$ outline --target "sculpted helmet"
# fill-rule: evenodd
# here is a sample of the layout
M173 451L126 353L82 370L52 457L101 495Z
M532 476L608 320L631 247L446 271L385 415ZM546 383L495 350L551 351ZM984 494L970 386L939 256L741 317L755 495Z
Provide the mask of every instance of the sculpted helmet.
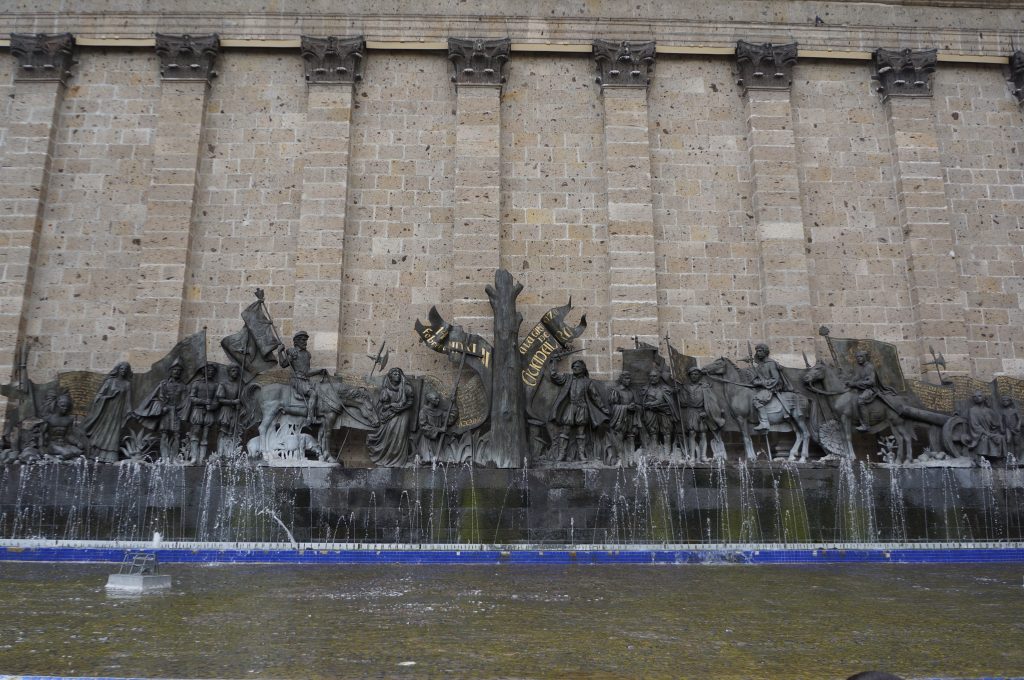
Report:
M294 334L293 338L293 342L302 339L308 339L310 335L306 332L301 330Z

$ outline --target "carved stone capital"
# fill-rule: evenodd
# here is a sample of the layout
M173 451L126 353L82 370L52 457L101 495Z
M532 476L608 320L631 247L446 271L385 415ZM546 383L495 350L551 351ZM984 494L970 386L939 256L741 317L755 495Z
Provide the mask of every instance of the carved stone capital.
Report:
M755 44L738 40L736 48L738 75L738 82L744 93L752 89L787 90L791 87L794 66L797 61L797 43L775 45L771 43Z
M930 97L932 93L932 75L936 69L937 61L937 49L913 50L908 48L900 50L890 50L878 48L873 52L873 61L875 72L872 77L879 82L877 91L882 95L883 101L891 97Z
M1024 105L1024 51L1017 50L1009 57L1010 69L1010 78L1013 88L1013 93L1020 104Z
M592 44L592 52L598 68L597 83L603 87L648 87L655 64L655 41L644 42L614 41L595 39Z
M215 34L197 36L187 35L172 35L156 33L156 52L159 58L161 77L166 80L209 80L217 75L213 67L220 48L219 36Z
M70 68L74 64L73 53L75 38L71 33L49 34L29 34L11 33L10 46L11 54L18 60L18 68L15 76L15 80L56 81L63 82L71 75Z
M448 58L452 63L453 67L452 81L459 85L502 85L506 80L503 71L504 64L509 60L511 39L470 39L448 38L449 51Z
M306 81L311 84L353 84L362 80L362 71L365 54L365 40L363 36L351 37L339 37L333 36L321 37L301 36L301 55L304 61Z

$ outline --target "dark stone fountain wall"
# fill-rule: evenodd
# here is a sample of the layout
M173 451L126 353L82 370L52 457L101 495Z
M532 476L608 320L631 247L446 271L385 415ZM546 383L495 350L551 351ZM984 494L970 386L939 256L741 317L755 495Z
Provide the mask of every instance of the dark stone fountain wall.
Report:
M0 537L11 538L148 540L157 531L167 540L238 541L289 541L289 533L299 542L410 543L657 543L901 541L1024 540L1024 469L888 469L859 463L837 467L766 464L590 470L572 469L506 470L463 466L408 469L269 468L220 465L206 467L74 465L9 466L0 473Z

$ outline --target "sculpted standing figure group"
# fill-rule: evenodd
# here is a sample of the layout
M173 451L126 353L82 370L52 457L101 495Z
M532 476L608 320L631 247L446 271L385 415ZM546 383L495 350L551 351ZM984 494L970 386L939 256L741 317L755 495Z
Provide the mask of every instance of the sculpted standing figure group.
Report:
M1001 397L998 411L990 405L990 397L981 391L974 391L966 415L968 437L965 443L970 454L989 459L1000 459L1020 455L1021 431L1021 415L1014 400L1008 396Z
M554 432L550 455L552 462L567 463L593 462L608 465L634 465L640 452L645 452L648 457L670 457L672 450L688 460L707 461L709 448L713 456L724 457L725 449L721 434L726 421L724 407L701 369L694 367L688 371L686 383L678 384L666 377L662 369L655 366L649 371L646 384L638 390L634 387L631 373L622 372L614 383L602 383L591 379L585 361L574 360L569 374L560 373L553 368L547 372L558 393L551 405L548 418Z

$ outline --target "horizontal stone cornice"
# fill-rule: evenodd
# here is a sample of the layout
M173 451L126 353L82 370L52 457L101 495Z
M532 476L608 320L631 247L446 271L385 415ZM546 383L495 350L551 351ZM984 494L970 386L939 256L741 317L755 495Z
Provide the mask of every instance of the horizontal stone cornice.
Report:
M492 15L358 14L282 12L262 15L233 13L85 13L65 12L6 13L0 16L0 35L16 32L73 32L83 47L95 41L120 41L126 46L151 43L155 33L219 33L225 47L237 42L268 41L296 47L303 32L324 35L364 35L371 50L375 44L387 44L389 49L446 49L448 37L468 35L485 39L510 38L513 50L590 52L593 39L657 41L659 55L676 51L733 54L738 39L754 43L799 43L802 51L828 54L857 53L858 59L882 45L899 45L916 49L940 46L943 60L958 55L1004 59L1013 50L1016 33L1011 27L1024 21L1024 9L1006 7L1006 11L957 11L957 27L950 27L942 12L923 12L918 18L893 10L888 18L885 5L855 16L835 18L829 13L822 14L826 24L814 26L815 10L805 10L807 21L714 20L665 17L635 18L504 17Z

